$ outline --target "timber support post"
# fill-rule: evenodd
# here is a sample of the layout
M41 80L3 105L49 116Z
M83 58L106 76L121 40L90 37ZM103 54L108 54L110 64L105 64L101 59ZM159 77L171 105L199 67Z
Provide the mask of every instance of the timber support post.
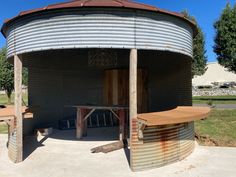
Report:
M130 58L129 75L129 109L130 127L130 164L131 170L133 165L132 158L132 146L133 136L137 136L135 134L135 132L133 132L133 128L135 129L134 123L133 123L137 118L137 56L137 49L131 49L130 54Z
M127 138L125 134L125 110L124 109L120 109L118 110L119 122L119 140L122 141Z
M23 129L22 110L22 60L19 56L15 54L14 57L14 89L15 93L14 104L14 108L15 116L13 126L10 130L9 135L9 140L8 153L11 160L16 163L24 161L23 160Z
M77 114L76 129L76 138L78 139L82 139L83 135L83 130L84 128L83 117L84 119L83 114L84 110L81 108L77 108Z

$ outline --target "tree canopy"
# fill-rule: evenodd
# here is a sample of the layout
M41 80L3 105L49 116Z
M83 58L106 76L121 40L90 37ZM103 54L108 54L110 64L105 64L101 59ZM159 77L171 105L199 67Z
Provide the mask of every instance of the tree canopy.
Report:
M207 58L206 54L205 45L205 38L202 30L198 24L196 20L193 16L189 15L190 14L186 11L183 11L182 13L185 17L194 22L197 26L197 34L193 40L193 52L192 69L192 77L195 75L201 75L205 73L206 69Z
M10 103L11 99L10 100L12 92L14 89L14 67L8 60L7 62L6 51L6 47L2 47L4 48L0 49L0 90L5 90L6 93L8 98L8 103ZM28 72L26 68L23 68L22 75L23 85L28 85Z
M214 49L215 54L216 52L218 63L227 68L231 71L236 72L236 3L232 9L229 3L228 3L222 13L219 19L214 23L214 27L216 31L216 35L214 40L215 42Z
M10 103L10 97L12 92L14 88L14 69L13 65L8 62L6 58L6 49L4 46L1 50L0 48L0 89L5 90L8 97L8 103Z

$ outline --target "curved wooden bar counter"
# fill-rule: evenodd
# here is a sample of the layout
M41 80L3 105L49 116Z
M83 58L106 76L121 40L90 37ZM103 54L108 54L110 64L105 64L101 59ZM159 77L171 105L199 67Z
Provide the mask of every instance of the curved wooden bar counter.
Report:
M138 114L138 119L144 121L147 126L164 125L180 123L190 122L198 120L203 119L209 116L210 110L210 108L208 107L201 107L183 106L176 107L178 108L160 112L146 113L142 114Z

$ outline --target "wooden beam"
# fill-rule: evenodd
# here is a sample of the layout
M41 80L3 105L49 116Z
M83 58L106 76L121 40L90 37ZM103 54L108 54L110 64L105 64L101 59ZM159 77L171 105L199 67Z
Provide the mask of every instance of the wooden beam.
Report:
M90 117L88 116L92 116L90 115L97 109L91 109L93 110L89 110L88 114L86 111L86 115L83 120L84 121L85 121Z
M4 117L0 117L0 121L4 121L13 120L14 118L14 116L6 116Z
M128 145L128 143L126 139L122 140L119 140L121 141L111 143L104 145L93 148L91 150L92 153L98 153L100 152L107 153L117 150L124 148L126 148Z
M130 165L132 170L132 164L133 158L132 151L132 147L133 131L132 133L133 127L133 120L136 119L137 119L137 49L131 49L130 54L130 58L129 75L129 110L130 128Z
M16 162L20 162L23 161L23 131L22 112L22 60L18 55L14 55L14 79L15 97L14 102L15 108L16 126L16 154Z

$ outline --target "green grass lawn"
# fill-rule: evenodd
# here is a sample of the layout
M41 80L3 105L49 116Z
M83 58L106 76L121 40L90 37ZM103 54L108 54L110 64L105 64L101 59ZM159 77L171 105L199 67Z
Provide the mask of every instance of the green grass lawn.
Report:
M236 104L236 96L196 96L194 97L193 98L193 103L198 104L210 104L208 103L217 104Z
M7 105L8 104L8 100L6 94L0 94L0 105ZM27 106L28 102L28 94L24 93L23 95L23 99ZM11 99L11 104L15 103L14 102L14 94L12 94Z
M4 94L0 94L0 105L6 105L8 104L8 100L6 95ZM6 124L4 123L0 123L0 134L6 133L8 132L8 128ZM23 99L26 104L28 104L28 96L27 94L23 94ZM11 99L11 104L15 103L14 102L14 94L12 94Z
M206 139L202 141L203 140L200 140L200 144L204 144L208 142L204 142L207 141L212 140L216 145L223 146L236 146L236 110L217 110L213 109L209 117L207 119L198 121L195 122L195 132L201 137L205 137Z
M6 134L8 131L8 127L6 123L0 123L0 134Z

